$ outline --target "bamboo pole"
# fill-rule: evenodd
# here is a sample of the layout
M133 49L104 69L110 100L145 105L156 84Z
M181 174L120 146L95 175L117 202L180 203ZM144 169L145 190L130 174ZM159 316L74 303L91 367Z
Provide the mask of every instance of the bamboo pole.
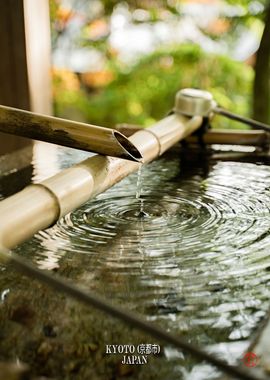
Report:
M203 142L206 144L219 144L238 145L259 146L263 146L269 143L269 135L265 131L259 130L241 130L219 129L211 129L203 134ZM124 124L120 124L116 126L117 130L122 133L127 137L142 129L143 128L137 125ZM186 137L186 142L193 144L198 144L199 142L198 137L194 135Z
M0 131L6 133L16 135L33 139L93 152L105 155L117 157L134 161L138 161L142 158L141 154L138 150L126 137L116 130L78 122L63 119L34 113L10 107L0 106Z
M269 137L267 133L263 131L259 130L252 130L248 131L240 130L224 130L211 130L205 133L203 137L203 142L206 144L221 144L236 145L259 146L263 146L269 143ZM189 143L198 143L198 138L195 136L190 136L185 140Z
M48 179L38 184L32 184L20 192L0 202L0 246L7 248L12 248L26 240L40 230L50 227L62 216L72 211L93 197L109 188L122 179L139 168L140 163L115 158L96 155L72 167L67 169ZM177 142L193 132L200 127L203 119L199 116L189 118L176 114L169 116L147 129L142 130L131 136L130 140L142 153L145 163L152 161Z

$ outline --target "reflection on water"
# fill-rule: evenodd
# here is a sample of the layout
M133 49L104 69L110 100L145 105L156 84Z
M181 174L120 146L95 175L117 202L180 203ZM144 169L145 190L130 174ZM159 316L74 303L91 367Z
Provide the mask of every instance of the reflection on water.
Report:
M264 315L269 306L270 257L269 253L270 241L270 169L266 165L247 162L214 161L200 158L193 163L189 160L180 159L179 152L171 152L157 161L142 168L139 182L136 174L131 175L123 181L62 219L52 228L40 233L16 250L32 259L39 267L61 271L61 266L67 261L74 271L70 271L70 278L76 279L79 284L143 314L150 320L155 321L170 330L182 334L193 343L207 347L233 364L247 346L250 335ZM83 158L84 154L61 148L58 152L58 166L62 167ZM190 369L179 366L179 372L187 378L198 379L197 371L201 372L200 379L210 378L208 366ZM165 353L169 360L180 354L167 347ZM143 215L139 214L143 203Z

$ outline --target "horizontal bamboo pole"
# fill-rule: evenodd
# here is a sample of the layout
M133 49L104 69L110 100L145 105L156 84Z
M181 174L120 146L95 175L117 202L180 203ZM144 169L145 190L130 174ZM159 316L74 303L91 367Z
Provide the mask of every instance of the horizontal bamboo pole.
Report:
M40 230L47 228L52 225L62 216L72 211L93 197L109 188L122 179L139 168L140 163L115 158L96 155L47 179L39 184L30 185L20 192L0 202L0 246L7 248L12 248L26 240ZM130 137L130 141L141 150L145 164L158 157L178 141L185 138L199 128L202 122L202 117L196 116L191 119L180 115L171 115L147 129L141 130Z
M259 130L242 131L240 130L211 130L206 132L202 139L205 144L220 144L237 145L258 146L262 146L269 143L269 137L267 133L263 131ZM185 140L189 143L198 143L198 138L195 136L190 136Z
M206 132L203 136L203 140L205 144L218 144L239 145L258 146L262 146L269 143L269 135L265 132L261 130L241 130L219 129L215 130L213 129ZM128 137L138 131L143 129L137 125L123 124L119 124L116 129ZM193 144L198 144L199 140L198 137L193 135L194 136L188 136L186 139L187 142Z
M16 135L56 144L110 156L121 158L134 161L138 161L142 159L141 153L138 150L126 137L116 130L59 118L34 113L6 106L0 106L0 131L9 134Z

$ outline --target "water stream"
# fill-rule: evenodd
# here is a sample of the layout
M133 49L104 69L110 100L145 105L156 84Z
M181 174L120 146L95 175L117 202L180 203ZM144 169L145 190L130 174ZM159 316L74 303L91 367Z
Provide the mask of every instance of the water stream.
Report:
M120 183L60 220L54 227L40 233L17 249L18 253L26 256L41 268L53 270L74 280L80 285L143 315L150 320L163 326L168 330L185 336L190 342L209 349L231 363L235 363L247 346L250 337L269 308L270 288L270 168L263 161L251 162L222 161L199 157L192 160L181 157L179 151L171 151L157 161L140 169L139 174L130 175ZM205 365L190 365L189 361L176 364L182 354L166 346L164 353L167 363L168 379L176 373L187 379L206 379L215 378L216 374ZM59 166L65 166L78 159L77 153L70 150L59 149L58 158ZM6 270L0 282L2 292L7 290L8 274ZM63 270L68 263L69 273Z
M136 200L140 202L140 207L138 213L137 211L137 216L140 218L147 217L148 215L144 210L144 200L141 196L143 188L141 187L143 186L142 171L143 166L141 163L138 171L137 174L137 181L136 196Z

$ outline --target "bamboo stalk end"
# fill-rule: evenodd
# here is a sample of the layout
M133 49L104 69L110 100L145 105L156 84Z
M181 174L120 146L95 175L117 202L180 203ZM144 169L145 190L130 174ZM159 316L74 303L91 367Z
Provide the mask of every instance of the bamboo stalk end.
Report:
M113 134L115 138L124 151L122 159L123 158L125 158L134 161L139 162L143 161L143 157L140 151L137 149L135 145L134 145L128 140L126 136L125 136L121 133L117 131L113 131ZM126 151L126 155L125 153Z

